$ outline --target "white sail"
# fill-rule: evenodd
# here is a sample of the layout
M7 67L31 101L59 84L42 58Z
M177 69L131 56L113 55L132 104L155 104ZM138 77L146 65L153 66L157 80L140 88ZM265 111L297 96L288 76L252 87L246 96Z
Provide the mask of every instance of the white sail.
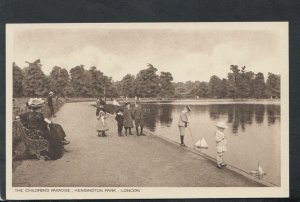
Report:
M195 144L195 145L198 149L201 145L201 140L199 139Z
M258 170L258 174L261 175L265 174L265 173L260 165L259 164Z
M208 145L205 139L203 137L200 141L200 138L195 144L196 147L199 148L208 148Z
M208 148L208 145L205 139L203 137L201 140L201 143L200 147L203 148Z

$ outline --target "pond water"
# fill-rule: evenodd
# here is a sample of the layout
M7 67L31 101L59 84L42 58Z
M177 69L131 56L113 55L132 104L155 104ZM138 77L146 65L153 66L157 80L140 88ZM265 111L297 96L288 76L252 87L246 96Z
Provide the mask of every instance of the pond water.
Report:
M224 154L226 163L234 166L247 172L258 169L258 162L267 174L262 179L280 187L280 105L270 104L245 104L227 103L225 104L191 103L179 101L171 101L169 102L157 102L143 103L142 107L144 111L144 120L145 128L151 131L174 141L180 142L179 136L178 123L179 116L186 103L190 104L191 111L188 115L192 135L187 127L185 138L185 144L190 147L194 146L194 142L204 137L210 147L207 149L201 149L202 152L214 158L216 157L215 134L216 129L215 124L220 121L224 121L228 126L225 132L227 136L228 143L227 147L228 151ZM109 112L113 110L112 106L108 107Z

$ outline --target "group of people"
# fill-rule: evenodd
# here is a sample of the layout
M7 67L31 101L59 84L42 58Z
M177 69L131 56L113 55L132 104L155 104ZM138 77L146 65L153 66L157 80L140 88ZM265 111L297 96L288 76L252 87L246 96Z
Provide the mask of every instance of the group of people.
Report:
M144 120L143 116L144 116L140 101L136 100L133 108L131 107L131 103L129 102L125 102L123 106L118 103L116 104L117 108L115 112L115 119L117 123L117 126L118 136L121 137L129 135L133 135L132 130L135 126L137 136L146 136L143 132L144 124ZM108 118L105 107L106 103L101 99L97 99L96 104L96 113L97 119L101 121L98 125L97 132L98 132L98 136L105 137L107 136L106 133L109 129L105 120ZM123 133L123 129L125 129L125 133Z
M226 148L227 143L227 139L225 134L224 131L227 127L224 122L218 122L216 125L217 131L216 129L215 136L216 145L217 153L217 167L221 169L222 168L227 166L223 159L224 155L227 150L227 146ZM191 110L189 106L185 106L179 117L178 124L180 135L180 145L184 147L186 147L186 145L184 143L185 131L188 126L189 123L187 115Z

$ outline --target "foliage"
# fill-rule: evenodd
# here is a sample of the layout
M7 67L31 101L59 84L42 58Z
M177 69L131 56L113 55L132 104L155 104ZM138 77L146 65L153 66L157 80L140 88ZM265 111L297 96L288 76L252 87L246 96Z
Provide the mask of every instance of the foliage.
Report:
M55 65L50 73L50 90L54 92L59 96L64 96L65 90L69 82L69 74L67 70L63 68L56 66Z
M148 68L146 69L141 70L137 75L135 82L135 93L140 97L157 97L157 96L159 93L160 88L159 85L159 76L156 74L157 70L152 64L147 64Z
M19 97L23 95L23 84L24 74L23 70L14 63L13 64L13 96L15 97Z
M35 96L39 97L44 96L48 93L49 89L49 80L43 72L41 68L43 66L42 65L39 59L38 59L32 63L28 62L29 66L25 68L25 76L23 86L23 91L25 96Z
M272 98L280 98L280 75L276 75L272 73L268 73L268 77L266 83L266 93L267 97Z
M160 97L173 97L175 92L175 89L172 83L173 79L172 74L169 72L161 72L160 76L159 77L160 95Z
M43 73L41 61L38 59L26 66L23 70L13 62L13 79L14 97L27 96L34 96L39 97L47 95L50 90L55 92L58 96L67 97L117 97L121 96L128 97L133 97L137 96L141 97L184 98L255 98L259 99L264 98L280 98L280 76L269 72L266 82L263 73L259 72L256 74L251 71L246 71L246 66L231 65L227 78L220 78L215 75L211 76L209 82L199 81L173 82L173 75L169 72L161 72L158 76L157 69L151 64L147 64L147 68L143 69L136 75L126 74L121 81L113 81L112 78L106 75L94 66L86 70L82 64L74 67L68 72L65 68L54 66L48 77Z

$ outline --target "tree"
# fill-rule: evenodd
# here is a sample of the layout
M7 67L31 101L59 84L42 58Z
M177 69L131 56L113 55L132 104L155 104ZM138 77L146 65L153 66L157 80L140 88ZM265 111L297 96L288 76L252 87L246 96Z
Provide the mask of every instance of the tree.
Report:
M237 98L238 96L238 86L240 79L240 70L238 66L236 65L232 65L231 64L230 69L232 72L233 73L228 73L228 96L232 98Z
M104 96L105 80L104 75L101 71L96 69L97 68L93 66L93 68L92 66L88 72L88 84L89 94L94 97L96 96L97 97Z
M205 98L209 97L209 86L207 82L204 82L196 81L193 86L192 90L190 92L190 97L197 97L197 96L201 98Z
M68 84L69 82L69 74L67 70L63 68L56 66L55 65L50 73L50 89L55 92L59 95L64 96L64 90Z
M175 92L175 91L174 87L172 83L173 79L172 74L169 72L161 72L160 76L159 77L160 94L160 97L173 97Z
M265 96L265 92L266 86L264 77L263 73L259 72L260 73L255 74L255 77L253 81L253 93L254 97L258 99L266 97Z
M268 77L266 81L266 94L268 97L275 98L280 98L280 75L277 75L272 73L268 73Z
M20 67L18 67L14 62L13 64L13 96L15 97L19 97L23 95L23 87L24 73Z
M221 96L221 84L222 82L220 78L215 75L211 76L209 83L209 93L210 97L215 98L220 98Z
M130 74L128 74L124 76L120 83L121 84L120 87L120 95L122 95L128 97L134 97L135 95L134 91L135 89L134 84L135 86L135 76Z
M252 96L253 92L253 83L254 73L250 71L251 72L247 72L245 71L246 67L244 66L243 65L240 75L240 79L238 84L237 82L238 93L238 97L243 98L250 98Z
M141 70L137 75L135 82L135 93L140 96L143 97L156 97L159 93L160 89L159 88L159 78L157 74L156 76L157 69L151 64L147 64L148 68L146 69Z
M75 92L74 91L75 96L79 96L88 97L90 94L89 89L90 85L89 84L89 80L87 72L84 69L83 65L82 65L74 67L70 70L71 80L71 84Z
M26 96L43 96L47 94L49 90L49 80L43 72L41 68L43 66L42 65L39 59L38 59L32 63L28 62L29 66L25 68L25 77L23 87L25 97Z

